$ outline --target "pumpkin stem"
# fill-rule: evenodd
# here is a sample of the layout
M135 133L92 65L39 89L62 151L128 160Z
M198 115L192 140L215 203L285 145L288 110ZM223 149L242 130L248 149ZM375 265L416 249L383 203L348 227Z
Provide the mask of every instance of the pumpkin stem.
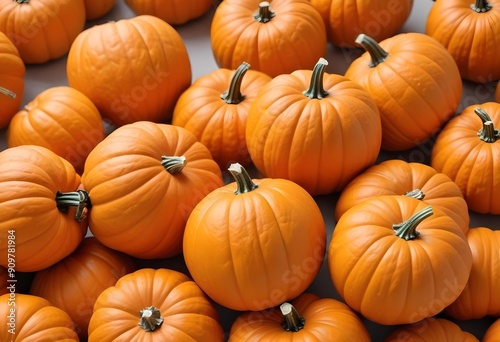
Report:
M328 96L328 92L323 88L323 78L325 69L328 64L327 60L321 57L316 64L314 68L312 73L310 85L308 89L303 92L303 94L311 99L320 99Z
M75 192L57 192L55 200L57 206L60 211L66 213L69 211L69 207L76 207L76 211L74 217L76 221L81 222L86 218L89 205L90 207L90 200L89 196L87 192L83 190L78 190Z
M426 194L419 189L415 189L405 193L404 196L411 197L419 200L423 200Z
M259 22L266 23L270 21L274 16L275 18L275 14L274 12L270 10L270 4L268 1L264 1L259 4L259 10L257 14L253 17Z
M16 94L13 92L3 87L0 87L0 93L5 95L13 99L16 98Z
M301 317L295 307L289 303L286 302L280 305L280 310L282 314L285 318L285 321L281 324L283 328L287 331L292 332L296 332L300 330L304 327L305 323L305 318Z
M393 228L395 231L397 236L406 240L412 240L416 238L420 233L416 229L419 223L426 218L433 214L433 210L431 206L428 206L423 209L415 214L406 221L398 224L394 224Z
M140 320L138 324L143 330L147 332L151 332L155 330L161 326L164 320L161 316L160 310L153 306L144 308L140 312Z
M221 97L226 103L231 104L237 104L244 100L245 96L241 92L241 85L243 77L246 72L250 67L249 63L243 62L235 71L231 79L230 84L228 90L223 93Z
M25 3L29 3L29 0L15 0L16 2L20 4Z
M493 6L486 1L488 0L476 0L475 3L476 4L471 4L470 7L473 10L479 13L481 13L489 11L492 7Z
M176 174L182 171L182 170L185 166L187 163L186 158L183 156L162 156L162 160L161 163L164 168L171 174Z
M482 141L490 143L495 142L500 136L500 131L495 128L492 120L484 109L479 107L474 109L474 112L482 119L483 127L476 133Z
M229 166L228 170L234 178L237 184L237 189L234 194L240 194L247 193L259 187L254 183L246 170L240 163L234 163Z
M365 34L359 34L355 40L355 43L361 46L370 54L371 58L370 62L369 67L375 67L379 64L385 61L389 54L389 53L382 49L378 43L374 39L370 37Z

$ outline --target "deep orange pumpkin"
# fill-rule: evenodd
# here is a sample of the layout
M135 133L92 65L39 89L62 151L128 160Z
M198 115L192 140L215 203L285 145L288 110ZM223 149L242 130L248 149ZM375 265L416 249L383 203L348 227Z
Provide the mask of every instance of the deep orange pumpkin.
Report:
M453 322L443 318L437 318L431 317L410 325L406 325L396 328L383 342L406 342L410 341L429 342L480 342L477 338L469 332L462 330L460 326Z
M482 342L499 342L500 340L500 318L498 318L488 327L483 337Z
M166 1L162 0L125 0L125 3L138 15L153 15L163 20L172 25L180 25L201 17L207 13L211 9L214 4L214 0L170 0Z

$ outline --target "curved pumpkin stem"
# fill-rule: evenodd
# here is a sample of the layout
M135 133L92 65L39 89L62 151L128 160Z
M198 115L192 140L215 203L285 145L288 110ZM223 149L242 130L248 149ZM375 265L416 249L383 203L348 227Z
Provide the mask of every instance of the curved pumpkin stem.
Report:
M312 73L310 85L308 89L303 92L304 95L312 99L320 99L328 96L328 92L323 88L323 82L324 72L328 63L326 59L320 58L316 64L314 68Z
M389 53L382 49L378 43L374 39L370 37L365 34L359 34L355 40L355 43L359 45L365 49L369 53L371 57L371 61L370 62L369 67L374 67L383 62L388 57Z
M473 10L479 13L483 13L489 11L492 7L493 6L486 1L488 0L476 0L475 3L476 4L471 4L470 7Z
M412 240L416 238L420 233L416 229L419 223L426 218L433 214L433 210L431 206L428 206L423 209L415 214L406 221L398 224L394 224L393 228L395 231L397 236L406 240Z
M76 211L74 217L76 221L81 222L86 218L89 205L90 207L90 200L89 196L87 192L83 190L78 190L74 192L57 192L55 200L58 208L61 212L67 213L70 207L76 207Z
M497 129L495 129L492 119L489 116L482 108L479 107L474 109L474 112L481 118L483 125L482 129L479 130L477 134L482 141L490 143L494 142L500 138L500 131Z
M21 4L25 3L29 3L29 0L14 0L18 3Z
M187 163L186 158L183 156L162 156L162 160L161 163L164 168L171 174L176 174L182 171L182 170L185 166Z
M3 87L0 87L0 93L5 95L13 99L16 98L16 93L13 92Z
M140 312L140 320L138 324L144 331L149 332L155 331L157 329L161 326L164 320L161 316L160 310L153 306L144 308Z
M259 4L259 9L258 13L254 16L255 19L260 22L265 23L269 22L271 19L275 17L275 13L274 12L270 10L270 4L268 1L264 1Z
M230 84L228 90L223 93L221 97L226 103L231 104L237 104L244 100L245 96L241 92L241 85L245 72L250 68L250 64L243 62L235 71L231 79Z
M301 317L297 311L294 306L287 302L280 305L280 310L282 314L285 318L285 321L281 324L283 328L287 331L293 332L297 332L303 328L305 324L305 318Z
M229 166L228 170L234 178L237 184L237 189L234 194L240 194L247 193L259 187L254 183L246 170L240 163L234 163Z
M426 194L419 189L415 189L405 193L404 196L411 197L419 200L423 200Z

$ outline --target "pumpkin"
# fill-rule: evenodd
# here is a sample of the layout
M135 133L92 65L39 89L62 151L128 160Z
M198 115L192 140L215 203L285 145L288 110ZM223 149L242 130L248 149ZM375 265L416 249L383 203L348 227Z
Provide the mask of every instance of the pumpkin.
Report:
M372 97L377 104L380 113L382 124L382 150L399 151L410 149L430 139L455 112L460 104L462 92L462 82L458 68L451 55L437 40L424 34L412 32L398 34L378 43L370 37L364 34L358 36L356 43L362 46L366 51L349 65L345 73L346 77L360 84Z
M214 2L213 0L192 0L188 1L184 0L171 0L167 1L157 0L125 0L125 2L136 15L153 15L163 20L172 25L180 25L201 17L207 13L211 9Z
M410 324L435 315L453 302L465 287L469 276L472 264L472 255L464 233L454 220L442 211L414 198L404 196L380 195L364 201L352 207L343 214L335 227L328 249L328 268L334 285L338 293L348 305L367 319L383 325Z
M462 330L460 326L447 319L431 317L410 325L405 325L397 328L383 341L388 342L405 342L410 341L433 342L439 341L442 342L480 342L477 338L469 332Z
M95 20L101 18L112 10L117 0L102 0L98 1L94 0L84 0L86 19L88 21Z
M253 69L263 72L272 77L285 73L290 73L298 69L306 69L311 67L318 59L326 54L327 39L325 25L319 13L311 4L309 0L275 0L271 2L254 0L234 0L230 1L222 1L216 9L213 16L210 29L210 39L212 51L217 65L222 68L235 69L243 62L249 63Z
M380 195L403 195L416 198L443 211L455 220L465 234L469 230L470 219L467 205L459 187L446 175L438 172L429 165L415 162L408 162L398 159L388 159L365 170L350 182L341 193L335 205L335 219L338 221L342 214L351 207L369 198Z
M217 303L230 309L259 311L278 305L287 300L293 299L306 290L318 273L324 259L326 244L326 229L320 209L312 197L300 186L290 180L266 178L252 179L244 167L236 163L227 168L236 181L213 191L200 201L193 210L186 224L183 245L183 256L190 274L203 291Z
M431 166L438 171L447 175L458 185L461 190L470 210L480 213L500 214L500 179L497 172L500 166L500 160L498 156L500 152L500 134L496 127L500 127L500 103L492 102L486 102L481 104L468 106L458 115L450 120L442 130L437 137L431 155Z
M332 298L320 298L314 294L306 292L290 302L284 302L279 307L271 308L265 311L251 312L246 312L238 316L232 325L229 335L229 342L272 341L329 341L333 342L348 341L367 342L372 340L364 324L354 311L342 302Z
M248 112L251 104L262 87L272 79L265 73L250 69L249 63L243 63L235 70L221 68L197 79L180 97L175 106L172 121L173 125L184 127L195 135L199 141L208 147L214 159L222 169L226 169L231 163L237 162L244 166L250 165L252 161L247 148L245 132Z
M413 7L413 0L358 0L354 1L338 0L310 0L312 5L319 11L325 23L328 39L333 45L343 47L356 47L355 40L358 35L363 33L368 35L377 41L379 41L389 38L398 33L408 18Z
M1 129L7 126L12 118L18 110L22 100L24 88L25 65L21 58L17 49L10 39L2 32L0 30L0 108L2 108L0 115L0 129Z
M36 272L32 281L29 293L46 299L53 305L65 311L75 324L75 328L81 338L87 338L88 326L95 302L100 293L109 287L114 285L119 278L134 271L136 267L132 258L122 253L108 248L99 242L95 237L90 236L85 238L74 252L57 263L45 269Z
M0 266L0 284L2 285L0 288L0 295L2 295L9 292L8 285L9 287L8 280L10 277L8 275L12 273L8 273L7 268L3 267ZM14 270L14 268L11 269Z
M167 122L170 118L176 102L181 93L191 85L191 66L186 47L179 33L171 26L159 18L148 15L142 15L93 26L80 33L73 43L69 52L66 67L68 82L70 86L82 92L95 104L103 118L115 126L119 126L137 121Z
M88 153L105 137L105 131L101 116L94 104L81 92L73 88L65 86L55 86L41 92L18 112L13 117L8 128L6 136L8 147L23 145L37 145L46 147L70 162L78 173L83 172L84 163Z
M356 83L340 75L324 73L328 62L322 58L315 65L313 70L297 70L291 73L277 76L263 87L253 102L248 113L246 132L247 146L254 165L265 177L283 178L294 181L305 189L312 195L320 195L342 190L347 183L364 169L375 163L380 150L382 133L380 117L375 103L367 92Z
M193 208L206 194L223 185L221 170L212 158L209 150L197 140L193 134L181 127L144 121L140 121L122 126L111 133L91 151L87 159L82 177L82 183L92 200L92 209L89 213L89 227L94 236L105 245L111 248L142 259L165 258L177 255L182 252L182 238L185 224Z
M489 325L485 332L483 336L482 342L496 342L500 341L500 318L496 318L491 325Z
M454 58L463 78L470 81L482 83L500 80L500 65L497 61L497 57L500 53L500 43L498 39L500 35L500 26L492 23L498 22L500 15L500 0L438 0L433 4L428 13L425 28L425 33L440 42Z
M10 240L15 241L14 247L7 243L0 245L0 265L7 267L8 261L7 254L15 254L15 268L17 272L31 272L40 270L57 262L75 250L87 232L87 216L89 201L88 194L79 188L81 184L80 177L75 171L71 164L43 146L25 145L5 149L0 152L0 240L5 241Z
M73 342L79 342L78 336L74 329L74 325L67 313L60 309L50 304L50 302L43 298L26 294L16 293L14 294L5 294L0 297L0 314L4 323L0 329L0 341L23 342L52 342L56 341Z
M214 306L196 284L184 274L170 269L161 269L143 268L120 278L115 285L103 291L96 300L89 326L89 335L88 342L117 341L208 341L224 341L224 334L220 324L218 314Z
M67 54L75 38L84 29L85 19L85 8L82 0L67 0L63 1L53 0L38 1L34 0L0 0L0 31L6 34L16 47L22 60L27 64L41 64L62 57Z

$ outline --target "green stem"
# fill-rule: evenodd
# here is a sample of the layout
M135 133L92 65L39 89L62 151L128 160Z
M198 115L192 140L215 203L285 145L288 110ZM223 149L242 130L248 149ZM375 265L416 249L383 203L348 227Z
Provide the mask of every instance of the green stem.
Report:
M231 79L230 84L228 90L223 93L221 97L226 103L231 104L237 104L244 100L245 96L241 92L241 85L245 72L250 68L250 64L243 62L235 71Z
M287 302L280 305L280 310L282 314L285 318L285 320L282 324L282 327L287 331L292 332L296 332L300 330L304 327L305 323L305 318L301 317L297 311L294 306Z
M482 128L476 133L482 141L490 143L494 142L500 138L500 131L495 128L492 120L485 110L479 107L474 109L475 114L479 116L483 124Z
M247 193L259 187L254 183L246 170L240 163L234 163L229 166L228 170L231 174L235 180L237 184L237 189L234 194L240 194Z
M412 240L416 238L420 233L416 229L419 223L433 214L433 210L431 206L428 206L423 209L415 214L406 221L398 224L394 224L393 228L395 231L397 236L406 240Z
M61 212L67 213L70 207L76 207L76 211L74 217L76 221L81 222L86 218L90 201L89 196L87 192L83 190L78 190L75 192L57 192L55 200L58 208Z
M481 13L483 13L489 11L492 7L493 6L486 1L488 0L476 0L475 3L470 5L470 8L476 12Z
M160 310L153 306L144 308L140 312L140 320L138 324L140 328L147 332L151 332L156 330L161 326L164 320L161 316Z
M271 19L275 17L275 13L274 12L270 10L270 4L268 1L264 1L259 4L259 9L258 13L254 16L255 19L260 22L265 23L269 22Z
M16 93L13 92L3 87L0 87L0 93L5 95L13 99L16 98Z
M29 3L29 0L15 0L16 2L20 4L25 3Z
M328 96L328 91L324 90L323 83L324 74L326 67L328 64L327 60L321 57L316 64L313 70L312 74L309 88L302 93L311 99L320 99Z
M162 156L162 160L161 163L164 168L171 174L176 174L182 171L182 170L185 166L187 163L186 158L183 156Z
M415 189L405 193L404 196L411 197L419 200L423 200L426 194L419 189Z
M379 64L385 61L389 54L389 53L382 49L378 43L374 39L370 37L365 34L359 34L354 42L364 48L370 55L371 59L369 67L375 67Z

